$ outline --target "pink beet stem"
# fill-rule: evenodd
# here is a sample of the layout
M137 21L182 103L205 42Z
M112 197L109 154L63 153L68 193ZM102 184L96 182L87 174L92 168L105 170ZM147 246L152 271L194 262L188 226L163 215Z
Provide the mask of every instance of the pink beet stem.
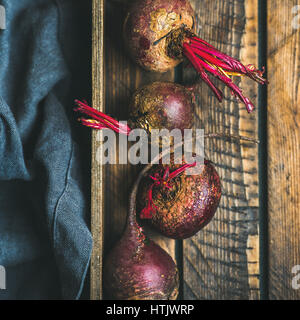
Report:
M262 77L264 71L263 67L261 71L251 64L246 66L241 63L240 61L221 52L217 49L212 46L208 47L200 42L196 40L196 37L189 38L190 43L188 44L194 49L201 50L202 53L204 52L215 57L219 58L219 63L213 63L227 70L233 72L243 74L249 77L255 81L263 85L268 83L268 81ZM206 57L205 59L209 61Z
M84 122L81 118L81 123L84 125L92 128L102 130L100 129L105 129L109 128L118 133L120 133L128 135L128 132L109 122L104 119L96 120L99 117L95 117L87 112L85 112L79 109L75 109L75 111L80 111L84 113L92 116L93 120L89 119L85 119L85 121Z
M140 214L140 218L145 219L151 219L153 217L153 213L158 209L156 205L153 202L152 191L154 184L152 184L148 192L148 203L146 207L142 210Z
M219 101L221 102L223 98L223 94L222 93L213 83L205 72L202 66L200 65L199 60L190 47L185 43L183 45L183 51L186 56L192 64L194 67L199 73L201 77L207 84L212 90L216 96Z
M216 48L214 46L202 39L195 36L192 37L188 39L193 40L194 40L194 41L205 45L212 48Z
M187 43L183 43L183 48L184 52L187 57L195 67L195 68L199 73L201 69L200 77L203 72L206 74L203 70L203 68L204 68L213 75L218 78L230 88L236 96L238 96L245 105L247 110L249 113L253 111L254 110L254 106L250 100L243 95L241 89L232 82L231 78L228 77L224 75L216 68L208 64L204 61L198 56L194 53L194 49L190 47ZM213 89L212 85L210 87ZM213 90L214 92L215 94L215 90ZM207 75L206 76L208 79Z
M85 126L90 127L94 129L98 129L99 130L107 128L106 126L95 120L92 120L92 121L88 119L82 118L78 118L79 122Z
M229 71L236 71L232 69L229 65L222 61L209 54L202 50L196 47L194 47L190 45L190 49L191 47L194 53L195 53L202 58L211 63Z
M174 171L169 175L168 181L169 181L177 176L183 172L188 168L194 167L196 166L196 162L192 163L194 164L186 164Z
M186 164L172 172L173 173L169 174L169 167L167 167L162 177L157 173L153 176L149 177L154 181L151 185L148 192L147 201L147 206L141 211L140 216L141 219L151 219L156 210L158 210L157 206L154 204L153 199L153 187L156 185L160 185L164 188L172 189L171 188L170 184L169 186L169 182L172 178L173 179L179 175L183 172L188 168L196 166L196 162L192 163L194 164Z
M109 128L115 131L115 132L124 134L129 135L129 134L131 130L128 126L123 124L109 116L89 106L85 103L78 100L75 100L75 102L78 106L79 107L74 109L74 110L85 114L89 116L103 124L105 126L101 129L105 128ZM82 124L87 125L86 121ZM93 126L89 125L87 126L91 127ZM98 128L100 129L100 125Z
M225 54L221 52L217 49L213 47L206 48L208 47L205 46L200 44L195 41L191 40L191 44L190 45L206 52L214 56L219 58L229 65L228 66L233 70L231 71L233 71L245 74L247 74L247 68L240 62L236 59Z

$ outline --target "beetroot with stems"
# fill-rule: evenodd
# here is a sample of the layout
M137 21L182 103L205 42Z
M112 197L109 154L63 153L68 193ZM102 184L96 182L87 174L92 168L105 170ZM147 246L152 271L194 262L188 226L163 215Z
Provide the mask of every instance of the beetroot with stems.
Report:
M176 128L182 130L191 128L193 123L194 107L194 95L190 90L181 85L169 82L156 82L143 87L136 91L131 99L130 106L129 126L120 123L114 119L90 107L85 102L75 101L78 106L75 110L84 114L93 119L80 118L81 124L97 129L109 128L119 133L130 135L131 129L140 128L145 129L149 134L154 129L166 129L171 130Z
M141 219L151 219L151 224L164 235L171 238L178 239L184 239L192 236L208 224L213 217L218 207L221 195L221 185L219 176L212 163L206 159L200 167L200 173L196 175L186 175L186 169L196 164L191 165L187 164L181 165L175 164L173 159L170 165L159 165L153 166L149 173L149 176L142 181L138 196L138 206Z
M105 291L109 298L123 300L175 300L178 294L179 282L178 270L173 260L169 254L151 240L146 238L142 228L138 224L136 220L136 197L138 186L142 177L151 167L149 164L140 174L138 179L135 184L130 199L129 214L126 229L121 239L108 256L104 265L104 285Z
M186 57L198 73L201 78L205 81L215 94L220 102L223 98L223 94L215 85L208 76L207 72L220 80L228 86L233 94L241 100L246 106L248 112L254 111L254 106L250 100L244 96L240 88L231 80L230 76L240 76L245 75L261 84L268 82L262 77L264 70L260 71L253 65L244 65L239 61L221 52L211 45L194 34L195 14L188 0L136 0L132 5L127 15L124 25L124 37L130 53L134 60L145 69L153 71L164 72L178 65Z
M176 128L184 132L184 129L189 129L192 127L193 119L192 113L194 109L194 102L193 95L189 95L190 91L182 86L171 83L160 82L156 82L137 91L134 96L131 105L131 116L129 120L130 126L119 121L96 109L89 106L86 101L75 100L76 106L73 111L81 113L86 116L78 119L83 125L97 130L106 129L110 129L120 134L129 135L133 128L144 128L150 135L152 129L166 129L171 130ZM205 138L221 138L243 140L258 143L258 141L249 137L215 133L209 133L204 135ZM172 91L168 91L171 87Z

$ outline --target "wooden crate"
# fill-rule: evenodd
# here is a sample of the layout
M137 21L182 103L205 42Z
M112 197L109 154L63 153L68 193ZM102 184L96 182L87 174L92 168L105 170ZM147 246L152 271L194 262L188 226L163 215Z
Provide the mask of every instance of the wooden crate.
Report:
M258 146L254 144L231 142L220 139L206 141L206 154L215 164L222 179L223 193L219 208L212 222L195 236L183 241L174 241L163 237L150 230L151 237L171 254L179 266L181 278L180 299L259 299L262 291L262 298L300 298L300 291L292 289L292 265L300 264L299 231L300 222L299 175L300 171L299 152L299 113L296 108L299 103L299 31L291 28L292 8L297 2L292 0L283 5L279 0L268 1L267 16L259 16L259 5L265 7L264 1L252 0L192 0L197 16L197 33L219 49L242 60L245 64L252 63L258 65L258 51L264 56L264 52L258 48L259 32L264 33L264 23L268 20L268 60L270 84L268 88L268 107L263 90L260 94L260 110L248 115L243 105L238 103L225 88L225 101L220 105L205 84L201 83L198 89L195 127L204 128L206 132L221 132L258 138L258 123L265 124L266 110L268 110L268 127L260 127L263 143L259 150L265 153L264 132L268 133L268 157L260 157L267 162L260 164L262 182L269 182L269 194L260 194L261 211L259 209L259 167ZM126 9L126 1L93 0L93 106L122 120L127 119L129 98L136 88L156 80L184 82L191 78L190 71L181 67L164 74L150 73L142 70L127 57L122 39L122 23ZM97 150L102 147L99 141L99 132L93 132L92 150L92 231L94 239L94 248L91 263L91 299L103 299L102 288L102 258L121 236L126 219L129 193L139 169L131 165L113 165L101 166L97 161ZM255 104L259 104L257 84L247 79L241 79L240 85ZM262 231L270 233L261 235L259 231L259 213L261 217ZM259 238L263 252L259 253ZM267 213L265 202L269 204ZM263 172L268 169L268 176Z

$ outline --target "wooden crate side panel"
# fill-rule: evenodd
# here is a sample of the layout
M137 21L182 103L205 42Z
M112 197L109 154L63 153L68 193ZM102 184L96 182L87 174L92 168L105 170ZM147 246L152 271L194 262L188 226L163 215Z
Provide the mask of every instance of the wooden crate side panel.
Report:
M101 146L98 141L99 136L99 132L92 132L92 148L91 181L91 229L93 236L93 250L91 258L90 277L91 300L97 300L102 299L102 265L103 261L102 257L103 251L103 235L104 231L103 212L103 205L104 201L103 194L103 168L97 160L97 152ZM92 78L93 100L93 106L102 112L104 108L104 71L103 67L104 51L103 43L104 25L104 0L93 0L93 14L92 65Z

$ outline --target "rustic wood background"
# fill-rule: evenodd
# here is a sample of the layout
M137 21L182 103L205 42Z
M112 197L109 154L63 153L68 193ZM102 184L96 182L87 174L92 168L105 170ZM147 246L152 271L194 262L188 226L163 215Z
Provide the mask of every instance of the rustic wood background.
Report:
M299 215L300 209L299 114L296 109L300 105L299 66L299 30L292 28L293 13L292 8L297 5L296 0L282 1L270 0L262 17L269 24L265 34L260 36L269 42L260 44L266 48L269 80L268 99L258 99L258 85L247 79L236 80L260 109L249 116L242 104L237 103L228 90L224 88L226 98L223 103L219 104L205 84L201 83L197 91L196 127L204 128L206 132L222 132L258 138L258 115L267 114L267 127L260 130L262 136L267 131L268 141L268 157L265 165L260 165L261 170L268 170L268 176L261 172L260 177L267 176L268 194L259 194L259 157L257 145L241 142L225 141L221 139L206 141L206 156L213 161L222 179L223 194L220 206L212 222L195 236L185 241L173 241L160 236L151 230L147 230L151 237L171 254L179 266L181 277L180 299L300 299L300 290L292 289L292 267L300 263ZM128 101L135 89L156 80L166 80L184 83L194 77L194 72L181 66L165 74L156 74L143 71L128 58L122 40L122 23L129 0L93 0L93 106L126 121ZM111 165L101 166L97 160L97 152L101 146L99 142L99 132L94 132L92 144L92 230L94 238L94 248L91 264L91 299L105 299L102 290L102 261L108 251L121 236L126 218L129 192L140 168L129 165ZM192 4L197 14L197 31L199 35L221 50L248 63L258 64L259 34L264 32L259 19L259 9L264 1L252 0L192 0ZM268 235L262 236L259 231L259 217L268 219ZM267 202L269 211L259 210L259 196L261 203ZM263 249L267 251L259 252L259 238ZM269 263L261 265L260 257ZM259 95L265 95L263 89Z
M291 271L294 265L300 265L300 140L300 83L299 79L300 71L300 7L296 13L292 13L299 1L291 0L284 2L277 0L273 0L268 3L268 13L267 17L268 27L268 49L267 53L268 65L268 72L271 82L268 88L268 192L269 240L269 298L274 299L300 299L300 290L293 290L291 285L293 275ZM298 29L292 27L296 20Z

